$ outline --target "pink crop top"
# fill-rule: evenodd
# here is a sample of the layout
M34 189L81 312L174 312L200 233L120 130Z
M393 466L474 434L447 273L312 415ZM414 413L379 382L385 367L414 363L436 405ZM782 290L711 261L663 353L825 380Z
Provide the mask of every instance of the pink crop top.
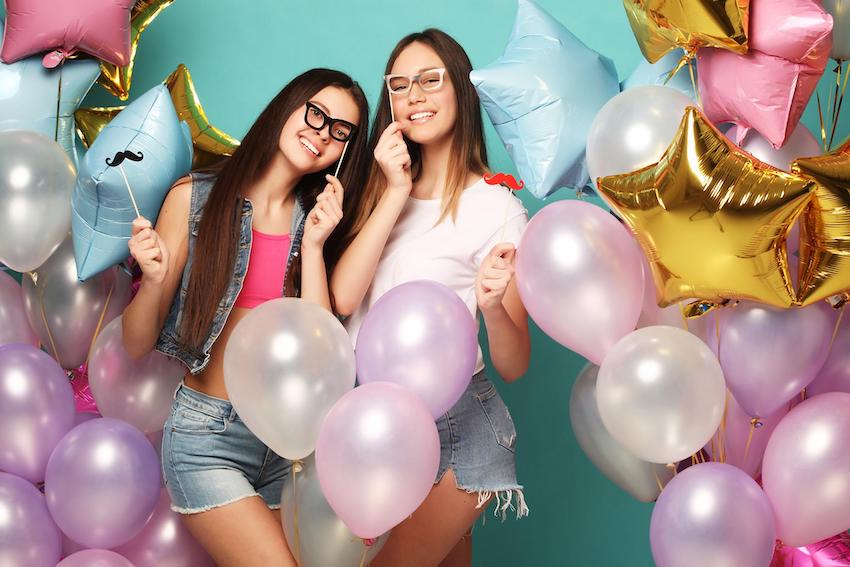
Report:
M270 235L252 229L252 243L247 272L244 279L242 288L235 302L235 307L248 308L253 308L269 300L281 297L291 242L290 235Z

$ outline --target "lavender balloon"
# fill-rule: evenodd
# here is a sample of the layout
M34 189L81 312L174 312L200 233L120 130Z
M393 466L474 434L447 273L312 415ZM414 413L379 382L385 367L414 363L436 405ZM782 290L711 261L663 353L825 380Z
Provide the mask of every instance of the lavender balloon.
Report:
M558 342L597 364L601 363L607 353L616 342L634 329L640 315L644 289L640 250L626 228L612 216L600 208L585 202L575 201L558 201L545 207L532 218L522 238L517 252L516 271L520 295L530 315L543 331Z
M440 439L433 418L425 405L407 389L392 383L377 382L356 388L341 398L333 407L323 423L317 443L316 460L321 488L330 506L356 536L362 538L376 538L388 531L414 512L429 494L439 468L440 454Z
M791 163L798 158L803 157L817 156L822 154L822 148L814 136L805 125L799 123L789 138L781 148L777 149L765 138L754 129L749 130L740 146L744 150L758 159L775 167L790 172L791 170ZM737 126L733 126L725 134L730 140L734 140L738 137Z
M53 567L59 561L61 550L61 533L51 518L43 495L29 482L13 475L0 472L0 567Z
M134 565L128 560L115 552L101 549L89 549L75 553L61 561L56 567L134 567Z
M667 485L657 501L651 519L650 537L653 557L658 567L764 567L770 564L776 535L770 503L756 482L734 466L717 463L705 463L693 466L680 473Z
M29 323L24 306L22 289L12 276L4 272L0 272L0 345L19 343L38 347L39 340Z
M807 392L811 396L829 392L845 392L850 393L850 314L845 314L840 325L831 348L830 353L825 363L816 377L807 388Z
M99 335L91 352L88 373L90 388L99 410L106 417L114 417L126 421L143 432L148 433L161 430L168 416L175 391L186 371L185 367L175 359L154 351L137 360L132 359L123 347L122 318L119 316L105 327Z
M91 548L110 548L125 543L141 531L155 507L160 491L158 458L149 440L139 431L123 421L110 418L101 418L86 422L76 427L61 440L48 462L45 484L45 492L50 512L62 531L74 541Z
M850 528L850 423L850 394L834 392L820 395L803 402L788 413L773 432L764 455L762 478L764 490L773 506L777 525L777 535L787 546L796 547L811 544Z
M837 314L824 301L804 308L778 309L760 304L745 302L732 309L728 316L723 318L720 328L719 357L729 389L745 411L752 417L769 416L789 401L813 380L826 361Z
M52 358L42 351L32 346L19 344L0 346L0 469L35 483L44 481L45 470L51 453L62 438L74 426L75 412L73 391L65 373Z
M152 516L140 533L127 543L113 550L131 561L134 567L214 567L213 561L184 525L179 515L170 509L171 499L163 487Z
M454 291L439 283L431 281L414 281L397 286L382 296L369 311L359 332L355 349L358 380L362 384L380 381L395 383L407 388L424 402L435 420L446 413L457 401L468 386L475 369L478 353L477 326L466 305Z

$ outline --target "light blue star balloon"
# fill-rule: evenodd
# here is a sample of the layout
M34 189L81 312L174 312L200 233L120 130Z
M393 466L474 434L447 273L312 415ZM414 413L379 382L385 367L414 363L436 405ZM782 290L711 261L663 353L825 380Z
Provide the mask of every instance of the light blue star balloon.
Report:
M622 91L641 86L667 86L678 90L696 102L697 98L694 89L694 85L697 81L696 67L694 71L694 80L692 81L687 65L678 70L673 77L669 77L670 73L676 68L684 55L684 50L678 49L668 53L654 64L648 62L645 58L641 58L639 63L633 71L621 84ZM696 66L695 58L691 64Z
M495 128L528 188L538 198L546 197L560 187L583 188L589 180L584 161L586 137L595 115L608 100L620 92L615 68L612 61L587 47L555 19L530 0L519 0L516 22L503 55L487 67L473 71L470 77Z
M43 67L41 57L32 57L10 64L0 63L0 131L15 130L28 130L37 132L57 141L76 165L74 113L100 74L100 68L97 60L69 60L60 68L50 70ZM0 43L3 35L3 23L0 19ZM59 120L57 125L57 99L58 99Z
M145 93L114 118L97 137L81 161L72 198L72 227L75 256L79 280L84 280L125 259L129 254L128 246L132 223L136 216L129 185L141 215L155 223L163 201L172 184L190 170L192 158L191 135L187 125L179 121L167 88L161 85Z

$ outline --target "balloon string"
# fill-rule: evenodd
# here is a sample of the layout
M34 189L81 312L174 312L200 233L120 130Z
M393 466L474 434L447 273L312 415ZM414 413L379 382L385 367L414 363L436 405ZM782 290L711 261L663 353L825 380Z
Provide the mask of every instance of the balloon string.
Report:
M830 342L827 357L830 354L838 334L839 330L844 314L846 303L841 306L835 325Z
M61 367L61 362L50 327L46 317L44 306L44 289L40 288L38 293L39 309L42 321L46 330L51 349L53 353L53 356L60 365ZM31 278L35 284L37 280L37 276L34 272L29 272L30 279Z
M658 475L654 467L653 469L653 474L660 491L663 491L664 487L664 486Z
M688 62L693 55L687 51L680 59L677 64L668 74L664 81L665 87L669 82L685 65L690 63Z
M54 141L58 142L61 106L62 86L62 82L64 63L65 59L63 58L59 65L58 78L57 100L56 111L56 116L54 137Z
M369 548L364 544L364 547L360 563L360 567L365 567L366 563L366 560Z
M726 436L728 413L728 403L731 395L728 391L724 403L724 410L723 415L718 433L718 450L721 463L726 463Z
M674 477L678 474L677 469L677 467L675 463L669 463L665 466L672 471Z
M296 490L297 474L301 469L301 460L294 460L292 467L292 487L293 509L293 523L295 539L296 561L297 565L301 565L301 552L300 539L299 516L298 512L299 508Z
M816 93L817 104L819 121L820 125L820 129L822 144L823 151L826 152L827 150L827 137L825 124L823 116L822 107L819 93Z
M113 282L109 290L106 301L99 318L88 352L86 359L87 365L97 338L101 330L111 299L115 287L115 283Z
M751 419L747 442L745 447L744 456L745 460L748 456L752 441L755 429L759 427L760 423L759 418L755 417Z
M830 149L834 139L835 133L837 129L838 121L846 92L848 83L848 77L850 77L850 73L845 73L844 82L841 93L836 110L833 124L833 128L830 141ZM843 62L844 61L839 61L839 69Z
M683 327L685 331L689 331L689 327L687 319L686 308L684 304L681 300L678 304L683 321Z

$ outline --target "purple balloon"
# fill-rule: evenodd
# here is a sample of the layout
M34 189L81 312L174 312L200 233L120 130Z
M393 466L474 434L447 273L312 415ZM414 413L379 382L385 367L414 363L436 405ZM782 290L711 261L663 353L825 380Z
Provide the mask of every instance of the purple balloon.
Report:
M51 518L43 495L29 482L13 475L0 472L0 567L53 567L60 560L61 546L61 534Z
M33 346L38 346L39 342L37 335L30 325L24 305L24 299L22 289L12 276L0 270L0 345L11 344L27 344Z
M825 301L803 308L779 309L755 303L745 302L731 309L729 316L722 317L720 327L719 357L729 389L746 413L752 417L769 416L786 404L813 380L826 361L837 314Z
M546 206L532 218L523 236L517 251L516 270L519 291L524 304L533 319L545 333L561 344L599 365L616 342L635 329L641 310L644 291L641 251L627 229L612 216L601 208L585 202L571 200L556 202Z
M375 538L387 532L415 511L429 494L439 469L440 453L439 435L432 416L422 401L408 390L393 383L377 382L358 387L343 396L331 409L320 430L316 452L316 461L321 488L330 506L356 536L362 538Z
M756 482L741 470L730 465L715 463L705 463L692 466L680 473L665 487L657 501L652 514L650 533L652 555L658 567L764 567L770 564L774 548L776 534L770 502Z
M840 325L831 348L830 353L824 365L816 377L807 388L807 393L811 396L829 392L845 392L850 393L850 314L845 314Z
M56 567L134 567L133 563L115 552L101 549L89 549L75 553L61 561Z
M833 392L811 398L795 407L782 420L773 433L764 455L762 479L764 489L773 507L777 525L777 535L787 546L796 547L812 544L850 528L850 429L850 394Z
M359 332L355 349L358 379L361 384L377 382L391 382L407 388L423 401L435 420L443 415L456 403L468 386L475 369L478 353L476 323L465 304L455 292L440 283L425 280L410 282L397 286L382 296L369 311Z
M66 374L50 356L33 346L18 344L0 346L0 469L37 483L45 479L45 470L51 453L62 438L74 426L75 412L73 391Z
M184 525L179 515L170 509L171 500L166 490L162 489L154 512L142 531L130 541L113 550L132 562L135 567L214 567L213 561Z
M45 486L45 493L51 514L63 532L73 540L90 548L111 548L127 542L141 531L155 507L160 491L159 461L151 443L142 433L125 422L110 418L101 418L86 422L76 427L61 440L48 462Z

